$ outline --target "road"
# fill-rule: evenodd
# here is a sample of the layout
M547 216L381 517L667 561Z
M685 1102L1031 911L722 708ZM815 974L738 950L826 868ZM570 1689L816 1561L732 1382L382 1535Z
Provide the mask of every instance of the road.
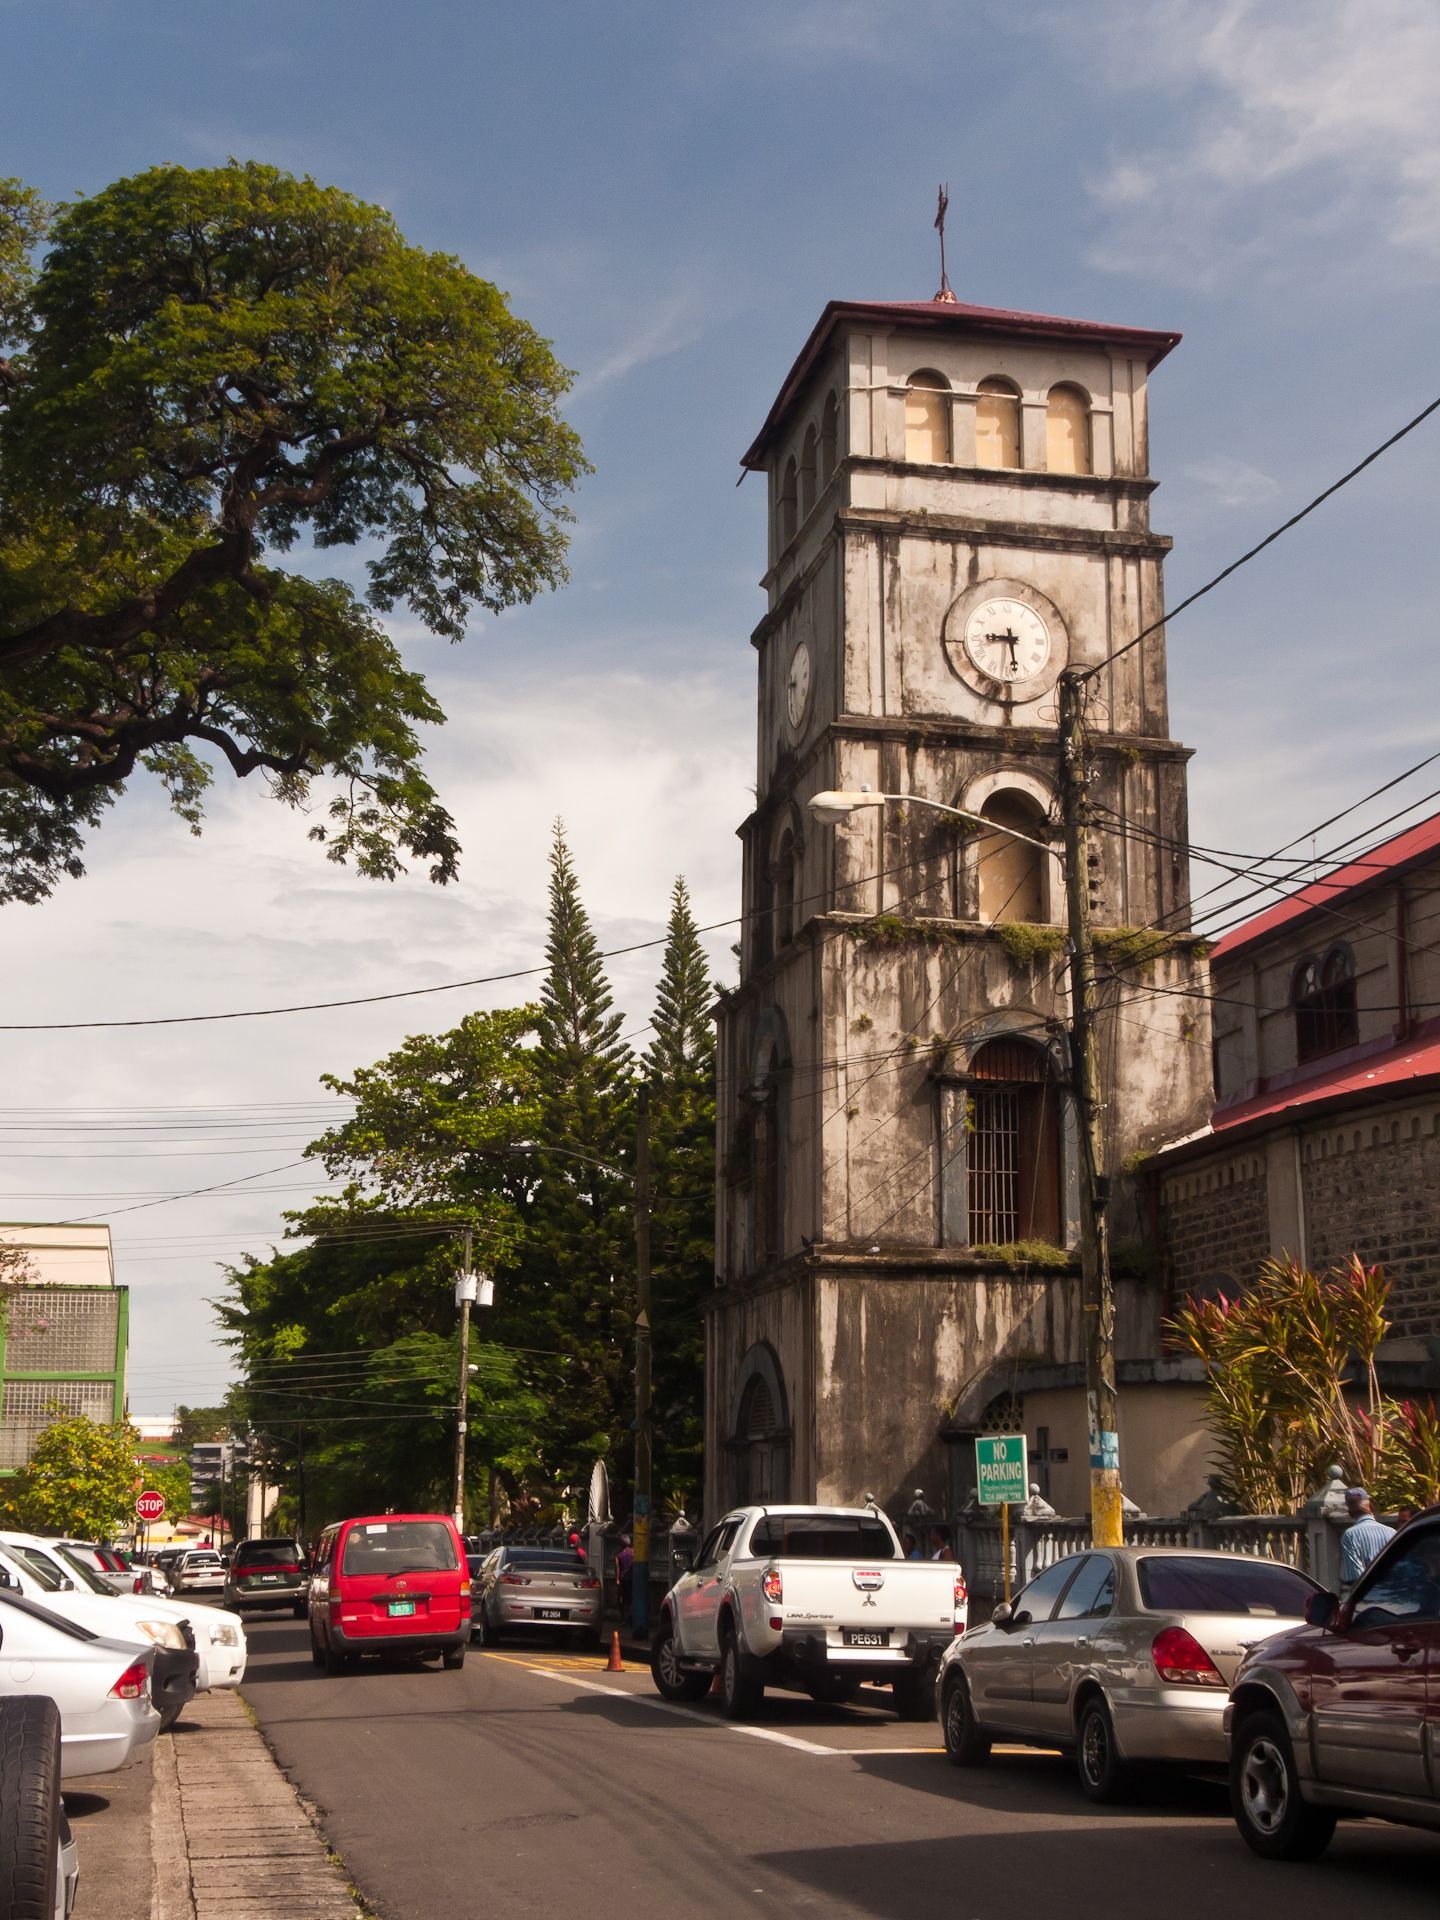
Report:
M574 1910L598 1920L632 1920L636 1912L744 1917L815 1912L833 1920L918 1920L935 1913L967 1920L1009 1912L1030 1920L1062 1902L1066 1920L1115 1920L1115 1915L1201 1920L1263 1908L1269 1920L1347 1920L1377 1904L1390 1920L1433 1919L1440 1838L1368 1822L1343 1825L1325 1860L1310 1867L1257 1862L1237 1837L1218 1786L1158 1778L1138 1805L1109 1811L1088 1806L1061 1757L998 1751L987 1768L965 1773L946 1763L934 1726L903 1724L884 1708L827 1709L788 1693L768 1695L762 1722L743 1731L722 1721L713 1708L666 1708L642 1669L606 1675L598 1659L541 1648L472 1653L460 1672L404 1665L327 1679L311 1665L303 1623L256 1621L244 1691L283 1766L317 1808L351 1875L383 1920L498 1913L516 1920Z

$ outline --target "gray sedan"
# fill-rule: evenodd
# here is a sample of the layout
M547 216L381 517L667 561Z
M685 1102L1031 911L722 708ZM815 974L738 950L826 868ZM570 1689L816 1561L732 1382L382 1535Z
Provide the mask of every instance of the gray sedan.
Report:
M1223 1717L1234 1675L1246 1653L1260 1641L1300 1622L1316 1584L1290 1566L1248 1556L1185 1549L1124 1547L1073 1554L1045 1569L1006 1606L946 1650L937 1684L937 1704L948 1756L958 1767L983 1764L995 1739L1075 1752L1081 1787L1093 1801L1123 1799L1134 1762L1163 1762L1196 1769L1223 1769L1227 1761Z
M495 1549L472 1573L472 1638L482 1644L496 1644L503 1634L546 1632L582 1637L587 1644L599 1644L601 1612L601 1586L581 1554L570 1548L507 1545Z

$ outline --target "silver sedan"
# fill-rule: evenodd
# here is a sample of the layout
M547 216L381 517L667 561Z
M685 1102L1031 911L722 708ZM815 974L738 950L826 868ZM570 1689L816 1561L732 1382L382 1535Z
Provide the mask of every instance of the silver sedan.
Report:
M587 1645L599 1644L601 1613L601 1585L580 1553L570 1548L507 1545L496 1549L472 1572L472 1639L494 1646L503 1634L547 1632L580 1637Z
M1222 1769L1227 1764L1223 1716L1236 1670L1247 1652L1262 1640L1301 1621L1316 1584L1289 1566L1249 1556L1189 1549L1124 1547L1073 1554L1042 1571L1013 1600L946 1651L937 1683L937 1705L948 1757L958 1766L982 1765L996 1739L1075 1752L1081 1788L1095 1802L1123 1799L1134 1762L1162 1762L1198 1769Z

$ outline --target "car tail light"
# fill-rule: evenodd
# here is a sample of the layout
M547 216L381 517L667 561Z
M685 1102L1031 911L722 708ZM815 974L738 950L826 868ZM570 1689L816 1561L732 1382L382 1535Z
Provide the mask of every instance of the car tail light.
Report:
M459 1589L460 1594L462 1598L468 1598L472 1591L470 1579L466 1578L462 1578Z
M133 1581L133 1593L138 1594L143 1593L145 1576L142 1574L136 1574Z
M582 1590L596 1590L600 1588L602 1582L593 1576L582 1579L577 1583Z
M501 1584L512 1586L526 1586L532 1583L527 1577L507 1572L501 1576Z
M1198 1641L1185 1628L1173 1626L1163 1630L1156 1636L1152 1645L1152 1658L1159 1676L1167 1682L1205 1686L1226 1686L1223 1677Z
M765 1599L772 1604L781 1604L783 1600L783 1578L780 1568L767 1568L762 1577L762 1592Z
M111 1696L123 1699L136 1699L145 1697L148 1686L148 1676L146 1664L142 1661L137 1661L125 1669L110 1690Z
M953 1587L953 1605L956 1612L968 1606L968 1588L963 1573L957 1572L954 1578Z

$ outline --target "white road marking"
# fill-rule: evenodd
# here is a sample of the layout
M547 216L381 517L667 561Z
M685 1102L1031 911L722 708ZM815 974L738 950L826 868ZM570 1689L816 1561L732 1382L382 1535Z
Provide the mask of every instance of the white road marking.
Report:
M871 1754L909 1754L942 1752L943 1748L923 1747L863 1748L859 1749L834 1748L772 1729L719 1720L711 1715L641 1694L635 1694L597 1682L578 1679L573 1674L551 1667L526 1666L525 1671L542 1676L560 1679L575 1687L683 1718L710 1729L717 1729L759 1739L821 1757L867 1757Z

